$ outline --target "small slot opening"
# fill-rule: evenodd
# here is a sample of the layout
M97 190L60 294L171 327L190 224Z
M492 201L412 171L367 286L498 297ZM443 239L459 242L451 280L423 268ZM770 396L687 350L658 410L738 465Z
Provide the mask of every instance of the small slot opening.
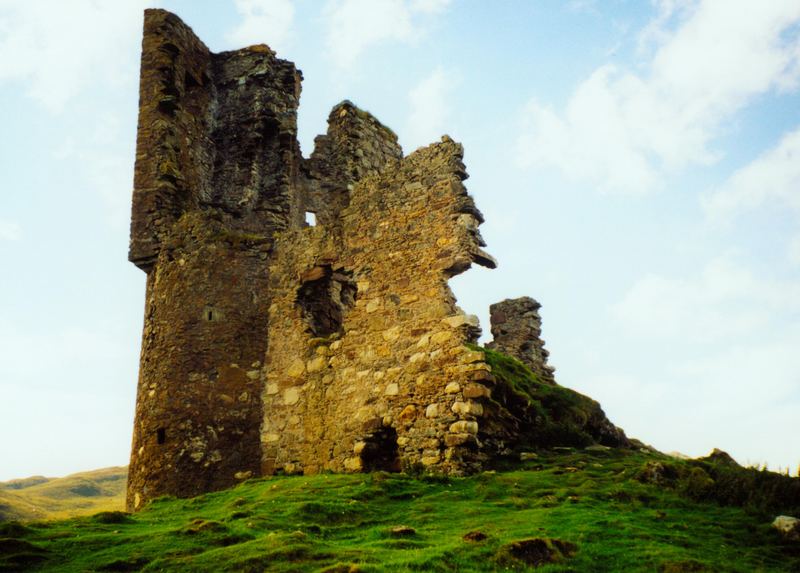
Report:
M207 313L207 319L208 321L212 321L213 319L213 312L212 310L208 310Z
M158 428L156 434L157 439L157 443L160 445L165 443L166 439L166 432L165 428Z
M313 227L317 225L317 220L316 215L314 212L310 211L306 211L305 214L305 221L307 225Z

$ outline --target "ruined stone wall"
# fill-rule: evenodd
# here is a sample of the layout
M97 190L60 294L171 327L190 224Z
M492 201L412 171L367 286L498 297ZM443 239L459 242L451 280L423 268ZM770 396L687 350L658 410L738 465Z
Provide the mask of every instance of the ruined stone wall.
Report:
M211 55L208 49L177 16L161 10L148 10L145 14L142 48L136 157L129 259L145 271L155 262L163 239L181 214L199 205L200 197L209 195L209 177L213 164L213 150L209 142L210 109L214 94L210 86L210 67Z
M259 426L262 418L260 368L267 342L268 262L275 230L300 225L303 210L294 188L301 160L296 137L296 111L301 77L292 64L278 59L265 45L213 55L177 17L162 10L146 10L142 59L140 115L134 185L130 259L148 273L145 318L127 499L128 509L136 509L153 497L165 494L188 496L226 487L260 472Z
M270 245L262 239L230 232L224 221L197 211L184 214L172 230L176 241L164 245L158 260L148 275L145 320L129 481L129 505L136 508L149 498L167 493L188 496L230 486L243 477L258 475L260 451L258 432L261 417L259 369L266 340L265 317L268 310L266 260Z
M327 134L315 137L315 147L309 159L303 162L301 169L303 173L300 183L305 211L314 212L320 225L324 226L329 234L341 234L341 212L349 203L352 184L369 174L376 173L385 167L389 160L399 160L404 156L395 134L368 113L359 109L349 101L344 101L335 106L329 114Z
M426 147L401 160L390 160L381 172L367 176L354 184L341 218L341 239L327 232L324 225L280 234L271 265L269 347L265 362L264 417L262 428L263 473L284 472L353 471L418 466L457 474L475 468L481 456L475 436L489 389L481 383L492 380L482 353L469 350L464 343L475 338L476 321L460 312L446 281L475 261L490 264L491 259L480 250L475 207L461 182L465 177L461 146L444 137L443 142ZM339 320L316 320L315 314L339 316Z
M541 318L538 312L542 305L531 297L521 297L514 299L507 299L491 305L490 310L491 332L493 336L493 341L487 344L487 347L516 358L531 369L538 377L541 382L555 385L554 368L548 364L549 353L544 347L544 342L541 337Z
M494 268L477 227L484 221L463 183L466 176L461 146L447 137L404 158L395 133L346 100L332 109L326 134L317 137L311 157L302 159L295 133L301 73L263 45L217 54L211 53L177 17L162 10L145 11L137 149L129 259L147 273L146 305L127 500L130 511L161 495L190 496L227 487L252 476L276 473L417 469L457 475L479 470L517 444L540 419L531 402L494 378L484 352L469 344L477 341L480 331L475 317L465 315L457 306L447 281L475 263ZM540 337L538 303L527 297L492 305L492 347L522 359L545 381L554 384ZM598 405L590 414L593 435L617 437ZM304 223L307 210L318 215L316 227ZM503 394L512 397L515 404L501 404Z

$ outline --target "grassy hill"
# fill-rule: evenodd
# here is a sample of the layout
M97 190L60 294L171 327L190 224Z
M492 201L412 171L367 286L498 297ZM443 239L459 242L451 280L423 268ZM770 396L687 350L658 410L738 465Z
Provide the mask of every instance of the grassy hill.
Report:
M539 456L499 472L487 472L467 478L428 477L386 473L279 477L251 480L233 489L186 500L160 498L136 515L114 512L53 522L0 524L0 570L79 571L320 571L335 572L382 571L475 571L520 570L551 560L540 571L742 571L800 571L800 544L783 541L769 525L775 514L800 511L800 479L739 467L720 456L698 461L677 460L655 453L626 450L562 449L539 452Z
M89 514L105 510L123 510L127 472L127 467L114 467L92 471L79 473L61 478L49 478L37 476L0 483L0 521L62 518Z

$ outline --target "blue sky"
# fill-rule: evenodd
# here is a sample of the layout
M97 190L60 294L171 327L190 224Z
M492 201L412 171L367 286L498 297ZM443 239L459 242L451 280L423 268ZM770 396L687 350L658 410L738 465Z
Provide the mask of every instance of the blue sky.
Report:
M126 260L138 93L138 62L143 8L156 5L178 13L215 52L265 42L305 72L298 127L303 151L308 155L332 105L347 97L397 131L406 153L448 134L465 144L469 189L487 218L481 232L500 265L497 270L474 269L450 281L464 310L479 315L488 334L488 304L507 297L529 295L543 303L544 335L559 382L599 399L612 420L632 435L663 450L699 455L719 446L741 461L797 471L800 451L793 428L800 415L800 5L795 1L704 0L606 1L348 0L114 1L0 0L0 261L0 480L34 474L56 475L128 462L146 276Z

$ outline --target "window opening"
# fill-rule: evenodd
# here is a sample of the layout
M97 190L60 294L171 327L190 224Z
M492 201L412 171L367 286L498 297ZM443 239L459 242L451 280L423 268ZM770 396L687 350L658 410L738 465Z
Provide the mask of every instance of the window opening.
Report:
M351 274L340 270L333 271L329 265L315 268L314 279L305 281L298 290L296 301L308 326L308 330L314 337L326 337L336 333L341 333L344 316L355 303L357 292L355 283L351 278Z
M157 431L157 443L160 445L165 443L166 439L166 433L165 428L158 428Z

